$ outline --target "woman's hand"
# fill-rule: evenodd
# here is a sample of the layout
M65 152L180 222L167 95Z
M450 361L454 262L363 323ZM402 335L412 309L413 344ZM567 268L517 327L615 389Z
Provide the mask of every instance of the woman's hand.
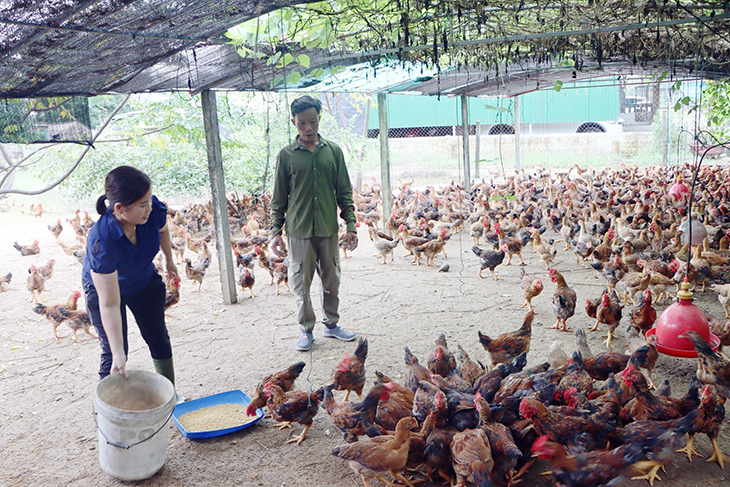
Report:
M178 271L176 265L173 260L174 259L166 259L166 276L168 280L173 279L178 279L179 277Z
M110 374L118 373L124 377L127 378L126 367L127 357L123 350L121 350L118 352L112 351L112 363L111 367Z

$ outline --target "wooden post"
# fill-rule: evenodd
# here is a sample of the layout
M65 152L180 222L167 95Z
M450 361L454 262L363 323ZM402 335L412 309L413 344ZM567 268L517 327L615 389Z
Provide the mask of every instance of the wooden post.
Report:
M520 115L519 98L519 94L515 97L514 110L515 108L514 121L515 137L514 141L515 145L515 171L521 171L520 148Z
M391 197L390 174L389 145L388 141L389 131L387 103L386 92L378 92L378 99L379 134L380 148L381 177L383 216L382 214L383 229L386 220L391 217Z
M233 263L228 220L227 201L221 151L216 99L215 92L208 90L203 90L201 96L207 152L209 176L211 187L212 206L216 236L216 246L224 304L237 303L236 284Z
M479 119L475 123L475 172L474 176L476 180L480 178L480 162L481 158L480 149L481 129L481 125Z
M462 94L461 97L462 119L462 142L463 148L464 180L464 186L466 191L470 191L471 185L469 143L469 129L468 106L468 98L466 94Z

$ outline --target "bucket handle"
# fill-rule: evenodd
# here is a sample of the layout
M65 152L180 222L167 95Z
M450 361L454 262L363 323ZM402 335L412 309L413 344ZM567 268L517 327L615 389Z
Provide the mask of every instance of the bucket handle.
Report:
M97 429L101 434L108 445L127 450L148 440L152 438L164 428L172 417L174 411L170 413L167 419L158 430L156 430L153 434L146 438L130 445L126 445L110 441L99 426L96 417L99 413L94 412L95 421L97 424Z

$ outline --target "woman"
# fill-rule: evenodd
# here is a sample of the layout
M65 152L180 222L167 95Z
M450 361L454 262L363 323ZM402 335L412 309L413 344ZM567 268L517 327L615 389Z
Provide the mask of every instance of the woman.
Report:
M174 371L171 345L164 318L165 285L151 262L161 248L166 259L167 278L177 278L178 274L172 255L170 235L166 220L167 207L151 194L151 179L138 169L128 166L119 166L108 173L105 182L105 193L97 199L96 209L101 216L89 232L83 270L83 282L88 313L98 333L102 350L99 374L102 379L111 373L117 372L126 377L126 366L128 349L126 307L132 311L141 333L150 350L156 371L174 383Z

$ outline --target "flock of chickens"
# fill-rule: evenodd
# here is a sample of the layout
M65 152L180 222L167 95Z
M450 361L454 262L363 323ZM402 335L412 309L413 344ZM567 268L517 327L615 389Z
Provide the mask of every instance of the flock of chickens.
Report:
M418 266L423 254L432 267L451 236L468 227L481 271L487 269L499 280L495 270L531 248L539 256L555 286L551 300L558 330L570 331L567 322L575 314L578 297L561 271L553 267L560 239L582 265L591 266L605 281L605 291L585 301L586 314L597 321L591 330L606 326L606 352L592 354L583 329L576 329L576 350L569 357L555 341L547 362L526 368L534 315L531 302L545 289L541 279L520 270L520 284L527 309L522 328L493 338L480 332L478 337L488 359L485 367L459 347L452 352L442 334L425 366L405 348L406 381L399 385L376 370L374 386L363 395L367 341L361 341L353 356L345 355L334 370L331 383L309 393L292 389L303 362L263 379L256 388L251 409L265 405L282 428L300 422L305 430L288 441L302 443L320 408L342 434L346 444L333 449L331 454L345 460L366 486L373 478L394 486L393 480L410 486L418 481L411 475L443 480L453 485L504 483L511 486L523 476L536 456L550 461L556 484L570 486L614 485L626 472L653 484L678 450L691 459L698 454L693 441L695 434L706 433L714 448L709 460L723 468L727 456L721 452L717 440L725 415L725 402L730 392L730 361L722 352L716 353L693 331L682 335L698 350L698 368L686 391L672 396L667 379L656 388L651 373L658 356L656 336L645 336L658 317L655 305L664 303L682 280L700 288L710 285L727 313L730 212L726 184L729 170L716 166L701 169L694 195L693 216L703 221L708 237L690 248L682 239L681 225L686 218L687 194L671 195L665 190L683 178L691 179L690 166L681 167L593 171L576 168L553 179L548 174L509 178L505 184L480 184L468 192L455 185L418 192L405 183L394 199L393 212L380 228L379 187L356 195L358 221L368 226L368 233L384 266L400 243ZM614 351L615 331L626 313L630 320L627 330L627 354ZM726 346L730 343L729 322L709 315L712 330ZM361 402L336 402L331 390L356 391ZM680 448L684 435L690 440Z
M413 473L459 485L519 482L535 456L550 460L556 483L569 486L609 485L630 469L653 484L660 468L670 462L684 434L690 438L683 450L690 459L697 454L692 439L697 432L707 434L715 450L709 460L725 465L717 442L730 386L730 361L690 332L685 334L699 352L698 371L682 397L671 396L666 379L656 388L651 373L658 356L655 337L644 338L658 316L654 306L666 301L681 280L704 289L709 285L725 309L725 319L709 316L711 328L725 346L730 342L728 321L730 216L727 185L730 171L719 166L702 167L694 191L693 217L702 220L708 236L703 242L683 243L680 226L687 217L687 194L669 194L665 189L683 178L690 180L692 167L605 169L599 172L577 167L557 175L538 170L533 175L517 174L502 183L479 183L469 191L452 183L437 191L433 186L419 192L406 182L393 198L393 211L381 225L382 200L378 184L355 196L358 225L365 225L383 266L401 243L413 265L437 266L451 237L466 229L471 237L481 279L486 268L497 281L499 269L531 249L543 263L554 286L551 301L558 331L570 331L568 320L575 315L578 297L555 262L560 252L573 252L578 263L592 267L605 281L606 287L599 295L586 297L585 312L596 321L592 331L606 325L606 353L592 354L583 329L576 329L576 350L569 357L555 341L547 363L527 367L534 314L532 303L544 290L542 279L518 268L526 315L520 329L494 337L480 332L477 336L487 355L486 367L459 346L454 353L441 335L425 365L405 348L406 381L401 386L376 370L375 383L365 395L367 340L361 340L352 356L346 355L337 365L330 384L308 393L292 389L304 366L302 362L260 381L249 408L266 407L283 428L299 422L305 429L289 441L302 443L319 409L323 409L347 442L331 452L348 463L366 485L373 478L393 486L388 473L406 485L414 485ZM272 284L288 286L286 256L267 255L266 195L256 197L228 195L231 242L239 272L238 284L254 298L255 267L266 270ZM200 287L212 259L208 246L214 237L209 205L194 204L180 211L170 210L168 222L176 261L185 263L186 276ZM75 291L66 303L49 306L37 303L35 309L57 327L64 322L93 336L82 323L84 312L76 309L79 293ZM33 300L38 300L53 267L52 260L45 266L30 266L28 281ZM78 211L72 224L79 246L69 254L83 259L83 237L91 224ZM613 351L616 330L625 314L629 315L626 354ZM178 303L180 280L168 280L168 307ZM361 400L336 402L332 390L354 391ZM15 248L25 256L39 253L38 242ZM48 226L65 252L70 245L60 241L61 222ZM12 276L0 277L0 290L7 289Z

